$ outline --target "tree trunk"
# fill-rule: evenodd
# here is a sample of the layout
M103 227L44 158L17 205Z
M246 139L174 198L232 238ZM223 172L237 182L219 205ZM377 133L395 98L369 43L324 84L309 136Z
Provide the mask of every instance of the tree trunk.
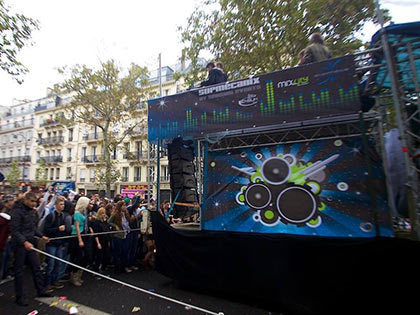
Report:
M104 127L103 131L104 135L103 146L105 169L105 176L106 196L111 199L111 185L112 177L111 179L112 166L110 157L109 146L108 131L109 125L109 121L107 121Z

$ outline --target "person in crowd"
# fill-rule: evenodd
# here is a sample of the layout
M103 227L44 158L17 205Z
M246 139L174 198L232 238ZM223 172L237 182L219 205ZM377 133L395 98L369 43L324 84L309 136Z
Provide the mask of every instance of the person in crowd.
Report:
M215 63L211 62L207 64L206 68L208 72L208 79L205 81L201 82L201 87L213 85L220 83L226 82L227 80L227 76L220 69L216 68Z
M84 242L82 238L82 234L85 233L86 229L87 220L86 215L86 210L89 204L90 200L86 197L80 197L77 202L75 207L75 211L73 217L74 224L73 225L71 234L78 236L71 239L71 259L73 263L80 266L85 267L86 263L85 257ZM73 285L77 286L81 286L83 282L82 278L83 271L75 267L72 267L71 270L70 280Z
M70 235L72 230L71 221L67 220L66 218L69 214L63 211L65 206L65 201L64 197L57 197L55 204L55 211L51 213L46 217L44 231L44 235L51 238L66 236ZM51 292L55 289L58 289L64 287L59 282L60 269L63 262L58 261L50 257L46 257L47 265L45 274L44 285L46 289L46 292ZM66 256L64 240L53 240L46 244L46 252L52 255L62 259Z
M216 69L217 69L222 72L222 73L224 77L223 79L225 80L222 82L227 82L228 77L226 73L224 72L223 65L219 60L215 65L216 65Z
M41 237L48 243L48 237L42 235L38 232L35 220L36 216L35 208L36 204L36 194L32 192L27 192L23 199L16 202L13 207L11 222L12 248L14 253L15 261L14 265L15 277L15 283L16 303L21 306L27 306L28 304L24 297L23 286L23 277L25 260L29 263L36 288L39 296L42 297L51 297L51 294L45 292L45 288L43 284L43 279L37 254L32 249L35 243L35 236Z
M3 259L2 268L0 268L0 281L4 279L10 279L14 278L9 274L9 263L11 255L11 237L9 236L6 242L5 247L4 255ZM2 213L6 213L11 216L12 212L12 209L15 201L15 197L12 195L5 195L3 198L4 205L5 207Z
M160 210L161 215L164 217L169 224L180 223L182 220L178 218L173 218L175 217L171 214L168 215L169 209L170 211L171 204L169 201L165 201L161 203Z
M105 272L106 268L110 262L111 250L111 234L102 234L104 235L95 236L94 241L95 239L93 266L93 270L99 272ZM105 208L99 208L97 214L91 222L91 227L94 233L112 232L112 227L107 221L107 217Z
M129 273L132 271L128 267L127 257L128 249L127 233L129 232L129 227L130 215L127 210L124 201L118 201L112 214L108 221L113 227L115 231L123 231L125 232L114 233L112 239L112 249L114 261L114 271L117 275L123 271Z
M72 231L73 217L75 206L73 203L68 200L65 200L65 204L64 206L63 213L65 213L65 224L66 226L70 226ZM59 265L59 273L57 278L59 279L59 283L61 283L66 282L70 280L70 276L65 274L69 265L64 263ZM68 238L62 240L62 243L64 254L63 253L64 260L69 261L70 259L70 246L71 240L72 239Z
M309 40L309 44L303 51L303 56L301 59L301 65L320 61L332 58L332 56L328 48L324 45L324 41L320 33L314 33L310 36Z
M4 207L5 205L5 210L4 212L11 214L12 209L15 201L15 197L12 195L7 195L3 197Z
M141 263L144 269L154 268L154 252L155 248L154 245L154 241L152 227L150 216L150 211L155 209L152 203L154 202L151 198L150 206L149 210L145 208L142 212L141 232L143 237L145 251L145 255L141 261Z
M128 256L127 258L128 268L132 270L138 270L138 267L136 265L136 255L138 247L140 232L139 230L140 226L141 216L138 217L137 210L141 202L141 198L139 194L136 194L131 205L127 205L127 210L130 215L131 219L129 223L130 230L131 230L127 236L128 242Z
M113 204L110 203L105 206L106 215L108 218L108 220L111 216L114 208Z
M2 272L3 268L4 263L5 265L5 259L6 245L10 236L10 225L11 217L9 213L5 212L6 208L6 207L3 201L0 201L0 272ZM0 297L1 296L5 295L1 292L0 293Z

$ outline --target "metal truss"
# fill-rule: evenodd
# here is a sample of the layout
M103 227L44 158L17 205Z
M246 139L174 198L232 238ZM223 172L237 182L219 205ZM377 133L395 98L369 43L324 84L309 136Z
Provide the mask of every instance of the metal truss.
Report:
M341 138L359 136L363 134L364 129L366 134L377 135L377 130L376 126L380 118L376 114L372 115L367 115L363 118L366 126L364 127L360 124L360 119L359 115L349 115L345 116L346 119L342 119L343 117L337 117L333 120L328 119L316 124L296 126L282 126L272 130L260 131L252 133L234 134L225 135L224 137L219 136L214 142L209 137L209 151L216 151L240 148L261 146L292 143L305 142L319 140Z

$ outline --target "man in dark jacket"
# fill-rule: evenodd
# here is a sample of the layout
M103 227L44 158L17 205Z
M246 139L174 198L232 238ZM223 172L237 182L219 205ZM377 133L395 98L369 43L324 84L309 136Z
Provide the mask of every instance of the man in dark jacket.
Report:
M302 65L320 61L332 58L332 56L328 48L324 45L324 41L320 33L315 33L311 35L309 41L309 45L301 53L301 59L300 64Z
M37 203L36 195L31 192L27 192L23 199L16 202L13 207L11 222L12 248L15 258L14 272L15 270L15 281L16 303L21 306L26 306L29 304L24 300L23 285L23 278L25 259L29 263L36 288L39 297L51 297L51 295L46 293L43 284L43 279L37 254L32 249L36 243L35 236L41 237L47 242L50 240L45 235L43 238L37 230L36 217L36 212L35 208Z
M206 68L209 73L208 76L208 80L206 81L201 82L201 87L206 86L214 85L215 84L222 83L227 81L227 77L221 69L215 67L215 63L211 62L207 64Z
M57 197L55 204L55 211L51 213L46 217L45 222L44 235L50 238L62 237L70 235L72 230L71 220L66 217L70 215L63 211L65 206L65 199L62 197ZM50 257L46 257L47 264L44 285L46 289L46 292L51 292L55 289L58 289L64 286L57 281L61 280L58 278L63 262L57 261ZM66 240L51 240L46 246L46 252L54 256L64 259L66 254Z

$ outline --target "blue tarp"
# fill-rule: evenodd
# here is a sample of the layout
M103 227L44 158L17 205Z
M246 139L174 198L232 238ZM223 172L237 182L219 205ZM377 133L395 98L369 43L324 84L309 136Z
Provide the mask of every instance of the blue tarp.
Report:
M420 22L413 22L411 23L395 24L384 27L388 38L388 41L393 48L393 53L397 62L398 71L401 75L400 79L406 90L414 89L413 75L408 58L407 45L392 46L400 43L406 43L411 41L413 49L414 62L416 70L415 74L420 82ZM375 57L375 64L384 64L384 66L378 69L376 79L377 85L387 88L391 86L389 77L386 70L386 63L385 56L382 54ZM373 35L371 42L371 47L376 47L381 45L381 37L380 30Z

